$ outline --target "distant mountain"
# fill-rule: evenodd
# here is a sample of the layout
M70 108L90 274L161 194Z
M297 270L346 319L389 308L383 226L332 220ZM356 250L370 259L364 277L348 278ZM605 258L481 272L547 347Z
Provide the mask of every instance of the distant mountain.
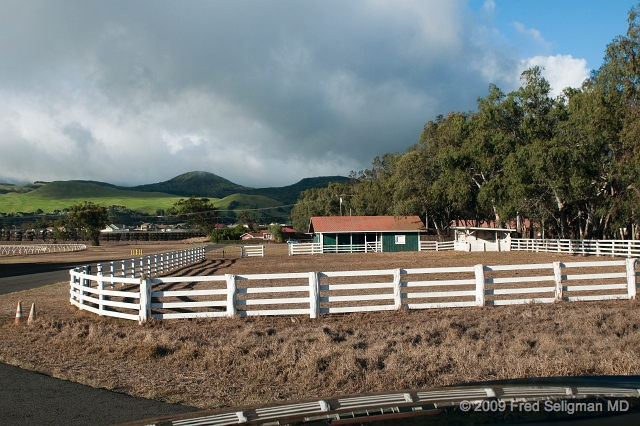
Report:
M122 189L146 192L158 192L188 197L192 196L216 198L223 198L235 194L261 195L279 201L283 204L295 204L301 192L308 189L325 187L331 182L342 182L350 179L342 176L330 176L306 178L292 185L282 187L252 188L242 186L209 172L196 171L180 175L164 182L127 188L119 187Z
M341 176L323 176L321 177L305 178L294 184L282 187L270 187L250 190L246 192L241 190L241 193L261 195L280 201L286 205L296 203L302 191L313 188L322 188L327 187L329 183L336 182L341 182L348 181L349 178Z
M142 185L125 189L144 192L159 192L188 197L192 196L218 198L223 198L230 195L251 189L234 183L212 173L197 171L183 174L166 181L158 183Z

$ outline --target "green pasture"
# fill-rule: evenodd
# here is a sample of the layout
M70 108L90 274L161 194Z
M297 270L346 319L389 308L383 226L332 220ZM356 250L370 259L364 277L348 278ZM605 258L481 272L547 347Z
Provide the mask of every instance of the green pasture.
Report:
M10 213L23 212L34 212L39 209L47 213L66 208L72 205L88 201L105 206L121 205L130 209L154 215L157 209L162 209L166 210L183 197L161 193L122 190L109 185L84 182L52 182L26 193L12 192L0 195L0 212ZM213 204L221 210L227 209L230 203L235 202L235 210L252 209L278 206L282 203L264 196L241 194L234 194L221 199L210 198Z

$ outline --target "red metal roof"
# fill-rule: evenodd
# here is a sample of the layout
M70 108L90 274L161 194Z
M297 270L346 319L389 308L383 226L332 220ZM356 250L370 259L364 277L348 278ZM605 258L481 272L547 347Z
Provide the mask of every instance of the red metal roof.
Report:
M332 216L328 217L311 217L310 232L378 232L401 231L416 231L424 229L424 225L418 216L402 216L398 217L390 216Z

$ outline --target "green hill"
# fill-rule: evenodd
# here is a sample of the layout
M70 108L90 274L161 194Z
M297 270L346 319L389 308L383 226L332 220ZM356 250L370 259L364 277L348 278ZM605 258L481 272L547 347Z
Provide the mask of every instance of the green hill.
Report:
M250 188L239 185L212 173L197 171L183 174L163 182L137 186L129 188L120 188L130 190L146 192L160 192L187 197L193 196L215 198L223 198Z
M324 176L322 177L305 178L294 184L283 187L272 187L256 189L245 191L242 192L248 194L262 195L282 202L282 203L287 205L296 203L302 191L313 188L322 188L327 187L330 182L339 182L348 181L349 178L341 176Z
M0 194L0 212L10 213L21 212L33 212L39 209L45 212L50 212L67 208L71 205L78 204L84 201L89 201L106 206L115 205L122 205L130 209L152 214L158 209L165 209L173 205L180 197L168 194L122 190L108 184L104 185L98 183L73 181L56 181L41 186L29 192L23 193L13 192L5 194Z
M164 182L127 188L119 188L138 191L152 191L189 197L193 195L200 197L223 198L236 193L263 196L279 201L283 204L295 204L301 192L307 189L325 187L331 182L341 182L349 179L342 176L332 176L305 178L292 185L281 187L251 188L236 184L212 173L204 172L192 172L183 174Z
M41 182L25 185L0 184L0 212L9 213L43 211L47 213L64 209L84 201L89 201L106 206L121 205L133 210L153 215L159 209L166 210L181 198L193 196L210 198L214 205L221 210L235 210L221 213L233 219L235 212L242 210L256 210L256 216L266 219L271 218L275 221L285 221L291 210L290 205L295 204L301 192L310 188L326 187L329 182L343 181L349 178L338 176L306 178L292 185L282 187L250 188L239 185L212 173L202 172L190 172L164 182L133 187L124 187L102 182L81 180L67 181Z
M185 197L156 192L146 192L127 190L112 185L99 182L81 181L55 181L38 187L28 192L12 192L0 195L0 212L8 213L25 212L34 212L39 209L47 213L66 208L84 201L89 201L106 206L121 205L130 209L153 215L157 209L167 209L180 199ZM230 206L235 210L276 208L283 203L262 195L241 194L237 193L223 198L211 198L212 203L221 210L228 210Z

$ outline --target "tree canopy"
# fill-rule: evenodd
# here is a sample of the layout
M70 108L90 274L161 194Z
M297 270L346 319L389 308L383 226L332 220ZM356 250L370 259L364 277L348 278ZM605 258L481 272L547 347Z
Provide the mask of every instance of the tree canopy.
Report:
M78 228L84 235L90 239L93 245L97 246L99 243L100 230L107 226L109 215L106 207L90 202L83 202L83 203L69 207L68 224L72 227Z
M353 181L303 192L292 212L294 228L305 231L312 215L339 215L339 198L343 194L342 214L367 215L421 215L429 227L442 231L455 219L494 220L499 226L509 223L517 217L527 218L537 226L560 237L587 238L640 237L640 81L640 5L629 11L627 34L614 39L606 49L604 63L578 88L568 88L559 96L553 96L549 82L543 77L542 68L534 67L522 72L520 89L504 94L496 85L490 85L487 96L478 100L476 112L450 112L427 122L416 144L403 153L387 154L374 160L372 168L352 174Z
M202 231L209 236L217 223L218 215L218 208L214 207L208 198L198 198L193 196L187 199L181 199L175 203L172 207L167 210L169 214L177 216L178 219L186 221L189 225Z

